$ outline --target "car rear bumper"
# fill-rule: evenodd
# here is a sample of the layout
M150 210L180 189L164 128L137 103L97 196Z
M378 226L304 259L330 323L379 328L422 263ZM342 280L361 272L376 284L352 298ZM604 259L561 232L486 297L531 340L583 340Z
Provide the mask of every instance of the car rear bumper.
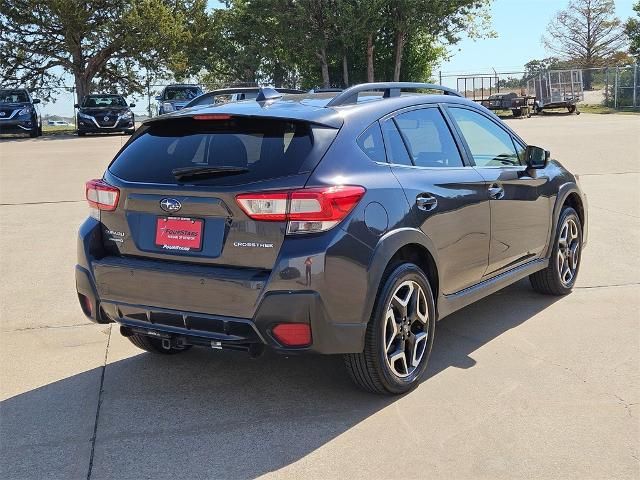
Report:
M81 266L76 265L76 287L84 313L93 321L99 323L116 322L132 332L197 345L205 345L214 348L249 348L253 345L262 345L283 353L304 353L309 352L326 354L353 353L361 351L365 325L355 324L335 324L330 321L320 295L312 291L288 292L269 292L261 299L253 317L247 318L219 315L177 308L168 308L161 306L172 302L158 300L152 305L129 303L130 298L117 289L115 293L105 293L105 285L97 286L92 273ZM309 323L312 334L312 344L304 347L287 347L279 343L272 333L274 326L285 323ZM174 274L164 274L166 284L183 282L185 277ZM88 310L86 301L92 306Z
M75 269L76 287L81 307L86 316L96 323L116 322L124 327L123 333L132 332L198 345L206 345L216 348L250 348L257 345L264 346L283 353L311 353L334 354L362 352L367 323L349 321L346 313L335 319L328 312L337 311L335 301L330 301L334 309L327 308L326 297L331 297L330 292L324 291L322 281L313 289L296 279L274 281L271 276L281 276L266 270L226 268L143 259L108 256L102 248L100 224L91 218L81 226L78 241L78 263ZM310 326L312 341L310 345L302 347L287 347L279 342L272 333L274 326L285 323L305 323Z

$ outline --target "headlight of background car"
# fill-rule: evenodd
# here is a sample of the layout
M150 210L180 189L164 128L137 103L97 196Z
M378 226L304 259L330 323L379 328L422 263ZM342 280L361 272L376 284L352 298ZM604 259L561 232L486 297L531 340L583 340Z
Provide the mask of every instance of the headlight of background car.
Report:
M78 112L78 116L81 118L89 120L92 120L92 117L81 112Z
M18 112L18 116L27 116L31 114L31 108L29 107L25 107Z
M132 118L132 113L131 111L127 111L121 115L121 118L125 120L128 120Z
M163 110L166 112L170 112L174 111L174 108L172 104L168 102L164 102L163 105Z

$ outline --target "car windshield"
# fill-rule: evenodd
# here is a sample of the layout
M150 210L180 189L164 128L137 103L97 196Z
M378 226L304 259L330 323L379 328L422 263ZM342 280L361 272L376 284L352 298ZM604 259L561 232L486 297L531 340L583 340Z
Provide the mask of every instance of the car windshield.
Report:
M164 100L190 100L200 95L202 91L197 87L171 87L165 89L164 94Z
M81 106L90 108L113 107L126 107L127 104L123 97L118 95L94 96L86 96Z
M2 89L0 92L0 103L24 103L29 102L29 98L27 93L25 90L15 89L17 90L9 89Z

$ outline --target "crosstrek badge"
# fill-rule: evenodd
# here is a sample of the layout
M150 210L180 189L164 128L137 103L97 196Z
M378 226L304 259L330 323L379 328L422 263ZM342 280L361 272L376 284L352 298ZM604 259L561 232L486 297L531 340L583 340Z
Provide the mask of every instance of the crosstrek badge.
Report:
M199 251L202 247L202 236L204 221L200 219L195 219L180 217L159 217L157 220L155 242L157 246L166 250L187 251Z

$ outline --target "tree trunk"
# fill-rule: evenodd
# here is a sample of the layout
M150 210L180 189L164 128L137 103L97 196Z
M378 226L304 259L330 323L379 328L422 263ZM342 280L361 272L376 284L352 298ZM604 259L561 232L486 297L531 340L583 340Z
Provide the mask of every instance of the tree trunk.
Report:
M326 50L323 46L316 54L320 62L323 85L323 88L330 88L330 81L329 72L326 53Z
M372 83L374 82L374 68L373 57L374 51L373 34L370 33L367 37L367 82Z
M394 57L394 68L393 81L397 83L400 79L400 75L405 36L404 31L398 30L395 34Z
M343 53L342 63L343 71L343 80L344 86L346 89L349 85L348 61L346 53L347 52Z
M90 92L91 79L88 79L86 72L76 72L74 75L75 82L75 86L77 98L77 103L81 103L84 96L92 92Z

